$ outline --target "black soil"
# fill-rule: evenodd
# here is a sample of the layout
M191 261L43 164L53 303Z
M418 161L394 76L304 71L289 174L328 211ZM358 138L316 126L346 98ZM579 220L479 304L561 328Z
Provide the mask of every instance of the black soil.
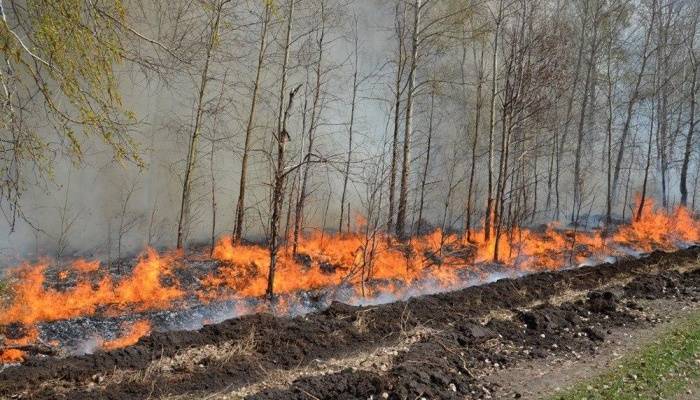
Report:
M654 252L645 258L563 271L538 273L517 279L506 279L449 293L426 296L374 307L357 307L334 303L325 311L294 318L282 318L264 314L252 315L204 327L198 331L154 333L128 348L65 359L37 358L0 372L0 397L14 395L18 398L47 399L123 399L156 398L168 395L231 390L265 379L265 371L303 367L317 360L343 357L398 343L407 332L422 328L434 333L422 337L396 356L386 371L344 370L337 373L299 379L287 388L263 391L249 397L255 399L350 399L479 398L489 396L496 388L483 386L477 377L486 370L504 368L520 360L547 357L553 354L577 356L592 353L612 328L653 323L639 318L637 299L679 298L696 299L700 282L700 271L674 272L674 266L697 261L700 249L696 247L672 253ZM101 378L118 369L132 370L134 374L143 373L151 361L174 355L189 348L229 341L244 340L252 335L255 343L253 354L234 358L226 362L203 362L194 370L176 371L135 381L112 382ZM584 299L554 305L548 300L571 292L588 292ZM509 313L513 318L492 318L483 325L484 317L494 311ZM610 282L632 279L627 285L610 287Z

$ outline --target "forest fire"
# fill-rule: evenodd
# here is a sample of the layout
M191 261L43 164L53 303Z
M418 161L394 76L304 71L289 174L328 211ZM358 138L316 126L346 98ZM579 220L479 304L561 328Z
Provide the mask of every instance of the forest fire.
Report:
M609 376L610 365L594 357L643 351L641 331L665 325L700 330L700 0L643 0L529 1L325 0L86 2L0 0L0 353L0 398L179 399L219 397L261 400L364 398L533 398L553 392L539 383L565 389L560 382ZM619 393L620 385L602 385L629 399L658 397L656 382L634 381L621 386L650 393ZM663 378L665 373L624 371L624 376ZM686 354L671 366L694 366ZM688 390L700 385L700 377L684 382Z
M94 285L87 275L96 271L85 269L85 265L97 265L93 262L89 263L83 260L79 260L71 265L75 274L83 274L74 287L63 291L45 287L45 272L51 262L45 260L35 264L25 264L13 269L10 273L16 281L12 288L13 302L0 313L0 324L20 323L29 325L41 322L73 318L77 316L95 314L99 308L107 315L118 313L124 310L136 311L169 307L173 300L182 297L183 293L175 286L163 286L161 280L169 275L175 258L174 254L161 255L150 248L139 260L130 277L115 283L111 276L102 276Z
M620 227L606 239L600 231L577 231L557 229L553 224L543 230L517 229L505 234L499 249L498 263L493 263L494 241L479 242L483 235L475 231L470 235L476 242L468 242L465 235L447 234L438 230L425 236L415 237L403 244L384 234L369 236L358 233L333 235L319 233L300 240L296 256L287 248L280 250L274 289L282 298L275 311L285 313L285 303L299 294L319 290L331 292L340 288L349 289L356 300L388 294L395 299L405 298L417 286L429 286L436 290L447 290L467 284L465 274L480 272L478 266L498 266L501 270L520 273L578 265L587 260L603 261L607 256L625 255L628 251L647 252L654 249L672 250L684 245L700 242L700 222L682 207L670 212L654 209L653 203L648 202L639 219ZM183 308L187 299L194 299L202 304L229 299L245 300L259 298L265 294L270 253L266 247L246 244L234 245L229 237L221 237L214 249L212 259L201 256L210 266L195 286L184 288L178 280L177 270L187 270L188 259L180 252L159 253L150 248L141 256L129 275L118 280L106 272L99 261L75 260L68 268L59 271L59 283L74 275L75 283L62 289L55 288L56 283L47 281L47 273L53 263L49 260L23 264L11 270L11 296L0 310L0 326L24 326L24 333L13 339L6 339L0 358L5 363L21 362L25 356L21 348L41 340L37 325L87 316L98 318L122 317L150 311ZM113 340L100 339L97 347L109 350L133 344L155 327L147 318L119 324L119 331ZM236 315L259 311L259 306L236 311Z

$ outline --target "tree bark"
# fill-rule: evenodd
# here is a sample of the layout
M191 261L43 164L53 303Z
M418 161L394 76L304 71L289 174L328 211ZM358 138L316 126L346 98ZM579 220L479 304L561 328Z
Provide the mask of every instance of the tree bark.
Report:
M197 100L197 107L195 113L194 127L190 139L187 156L185 173L183 181L183 185L177 233L177 248L182 250L184 243L184 230L186 221L189 217L191 181L192 171L196 162L198 141L200 133L200 127L204 104L204 98L206 91L206 87L209 79L208 74L213 49L216 45L220 19L223 7L229 0L219 1L216 8L214 19L210 32L206 49L205 62L201 75Z
M410 166L410 151L412 130L412 126L414 93L415 88L418 51L418 37L420 29L420 19L422 4L422 0L414 0L413 6L414 10L414 16L413 27L411 37L411 53L408 82L406 105L406 113L404 131L403 156L401 174L401 180L396 227L396 234L399 239L405 239L405 227L409 185L408 181Z
M239 194L236 206L235 223L232 239L235 244L242 239L245 213L245 203L247 172L252 132L255 119L256 108L262 68L264 62L268 27L270 19L270 3L266 3L264 13L260 37L260 44L257 63L256 74L253 89L251 96L251 104L246 128L241 166L239 186Z
M471 146L471 158L467 198L466 221L466 227L467 241L471 241L471 230L472 220L471 222L475 174L476 168L477 149L479 136L481 114L482 102L482 94L484 71L484 49L482 45L479 59L479 64L477 70L477 86L473 136ZM466 85L466 80L464 74L464 69L462 67L463 85ZM463 62L466 57L466 50L464 50L463 57ZM476 61L476 51L473 52Z
M433 89L431 93L431 99L429 117L429 122L426 152L426 160L424 166L421 182L419 209L416 231L417 235L421 235L424 204L426 183L428 174L430 161L433 130L434 104L435 93Z
M651 20L646 32L642 55L640 70L630 97L627 107L626 117L620 138L620 144L617 155L613 175L611 195L613 204L615 202L620 171L624 156L626 140L630 130L632 117L634 112L634 108L640 96L640 88L645 72L647 63L649 56L648 51L651 38L652 28L654 25L656 17L656 6L657 0L653 0L651 8L652 9Z
M498 57L498 50L500 27L502 21L503 9L503 0L500 0L495 29L493 43L493 50L491 67L491 88L490 111L489 127L488 150L487 190L487 200L484 224L484 241L488 242L491 236L493 212L494 203L493 194L493 179L494 149L494 134L496 122L496 99L498 91L497 83Z
M348 183L350 173L350 169L352 157L353 141L353 133L358 85L359 52L357 25L357 19L355 19L355 28L354 45L355 59L353 75L353 85L349 126L348 135L348 144L347 157L344 174L343 186L340 204L340 214L339 219L338 232L342 233L344 210L345 212L345 202Z
M395 210L396 175L398 164L398 154L400 122L402 89L401 88L402 79L405 66L404 45L404 18L399 18L399 13L400 3L397 2L396 9L396 16L397 24L396 29L398 45L397 64L397 68L395 82L394 117L392 152L390 174L387 231L392 232L394 225L393 225Z
M687 178L692 148L692 144L696 121L695 120L697 86L698 64L694 52L694 41L695 35L691 34L689 49L689 57L692 64L692 74L690 99L689 123L688 132L686 136L686 140L680 176L680 189L681 197L680 201L682 206L687 207L688 195ZM694 22L692 32L696 32L698 18L696 15Z
M312 103L308 134L307 152L305 157L303 171L299 191L299 196L295 211L293 235L293 254L297 255L298 244L299 238L302 233L305 203L307 195L307 190L310 167L308 160L313 150L315 136L319 118L320 118L319 102L321 95L321 88L322 66L324 50L325 24L325 9L322 2L320 36L318 40L318 47L319 55L316 64L314 94Z
M286 36L284 48L284 53L281 74L281 83L278 116L278 129L276 135L277 149L276 166L274 170L274 179L271 205L272 207L272 213L270 221L270 235L268 244L270 257L266 294L267 298L271 300L274 298L274 283L279 243L278 233L280 216L284 195L283 191L285 176L284 166L285 146L289 137L286 126L290 110L292 106L295 95L301 86L298 86L289 93L289 99L286 108L284 107L287 79L287 69L289 58L291 43L291 32L293 24L294 8L295 0L290 0L287 16Z

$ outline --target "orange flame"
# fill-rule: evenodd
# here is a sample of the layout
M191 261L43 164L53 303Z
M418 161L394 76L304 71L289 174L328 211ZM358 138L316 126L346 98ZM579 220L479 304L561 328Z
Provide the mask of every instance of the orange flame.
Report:
M101 347L105 350L111 350L136 344L141 337L148 335L151 331L151 323L147 320L140 320L127 326L126 329L126 333L122 336L113 340L107 341L104 342Z
M74 287L63 291L45 287L45 272L49 265L49 261L45 260L33 265L25 264L15 269L16 284L12 285L13 301L7 308L0 308L0 325L19 322L29 326L39 322L73 318L78 316L95 314L99 307L106 307L108 311L117 311L132 308L138 311L150 309L162 309L170 306L172 301L183 296L183 292L176 286L163 286L161 278L171 273L174 255L160 255L154 250L148 249L133 270L131 276L115 284L108 275L95 284L87 280L78 281Z
M161 254L149 248L144 252L129 276L118 280L110 275L99 261L75 260L67 270L78 279L67 289L58 290L46 284L46 272L52 261L42 260L34 264L26 263L12 270L11 299L0 307L0 326L18 322L32 328L37 323L100 313L108 315L173 307L173 302L193 295L204 301L229 298L258 297L265 294L270 257L268 249L261 245L233 244L229 237L222 237L214 247L213 258L219 262L217 268L201 279L201 287L192 292L182 290L172 271L183 254L171 252ZM293 255L290 247L279 250L274 292L282 294L333 288L343 285L353 288L358 296L386 293L402 295L416 283L425 282L436 288L451 288L462 284L464 272L478 272L474 265L493 261L497 238L492 235L489 241L483 241L483 232L473 231L468 242L465 235L448 234L438 230L429 234L413 238L406 243L397 243L393 237L381 232L368 236L363 233L325 234L317 232L299 239L297 256ZM680 245L700 242L700 223L686 208L678 208L671 212L656 209L652 201L647 201L639 219L617 229L612 236L604 237L601 232L564 230L552 224L541 230L518 228L503 233L499 238L497 260L503 265L518 271L530 271L555 269L578 264L590 258L602 260L605 256L625 254L629 249L646 252L656 249L673 250ZM146 320L133 325L122 338L104 343L104 348L115 348L120 343L130 344L151 330ZM295 299L283 300L276 309L291 309ZM38 333L33 329L24 339L28 343L36 340ZM357 214L356 226L366 228L366 222ZM16 352L6 356L19 357Z
M4 350L0 350L0 364L7 363L19 363L24 361L25 354L23 351L16 349L6 349Z

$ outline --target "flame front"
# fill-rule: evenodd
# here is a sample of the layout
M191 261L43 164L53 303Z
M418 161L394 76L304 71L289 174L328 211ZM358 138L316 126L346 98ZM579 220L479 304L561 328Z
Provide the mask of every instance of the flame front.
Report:
M550 270L578 264L588 259L601 260L608 256L622 255L629 251L646 252L656 249L673 250L679 246L700 242L700 222L684 207L669 212L656 209L649 200L638 218L606 237L599 231L563 230L552 224L541 231L519 228L503 233L499 239L498 253L495 258L496 238L483 241L483 232L471 232L469 242L466 235L446 234L438 230L402 244L384 233L373 234L353 233L334 235L318 232L300 239L296 256L289 247L279 250L274 292L288 295L322 289L351 288L357 297L389 293L398 298L417 283L425 282L442 289L454 288L464 283L464 272L478 272L476 266L496 260L504 267L517 271ZM12 297L0 309L0 327L18 323L28 327L44 322L94 315L122 315L134 312L175 308L179 300L193 298L205 301L263 296L266 289L270 255L266 246L233 244L229 237L221 237L213 250L213 259L220 265L200 280L196 288L182 289L173 272L185 255L174 252L159 253L151 249L146 250L129 276L117 280L97 261L75 260L60 278L63 283L71 276L76 277L74 284L60 290L47 285L47 271L53 262L47 259L34 264L25 263L10 270ZM140 321L128 327L124 337L103 343L102 349L110 349L134 343L152 329L148 321ZM7 342L0 358L4 362L20 362L25 355L8 347L13 343ZM28 330L27 343L36 340L36 329Z
M104 276L95 285L88 279L77 281L74 287L62 291L45 287L46 276L45 272L51 261L45 260L33 265L27 264L14 268L12 273L15 281L11 289L13 296L11 303L0 310L0 326L18 322L27 325L31 325L40 322L74 318L80 316L95 314L98 308L103 308L110 312L117 313L133 310L139 311L171 307L173 301L183 296L183 292L176 286L163 286L162 277L170 275L175 256L171 254L160 255L154 250L148 249L135 266L131 276L117 283L109 276ZM85 274L81 268L86 261L78 260L76 272Z

